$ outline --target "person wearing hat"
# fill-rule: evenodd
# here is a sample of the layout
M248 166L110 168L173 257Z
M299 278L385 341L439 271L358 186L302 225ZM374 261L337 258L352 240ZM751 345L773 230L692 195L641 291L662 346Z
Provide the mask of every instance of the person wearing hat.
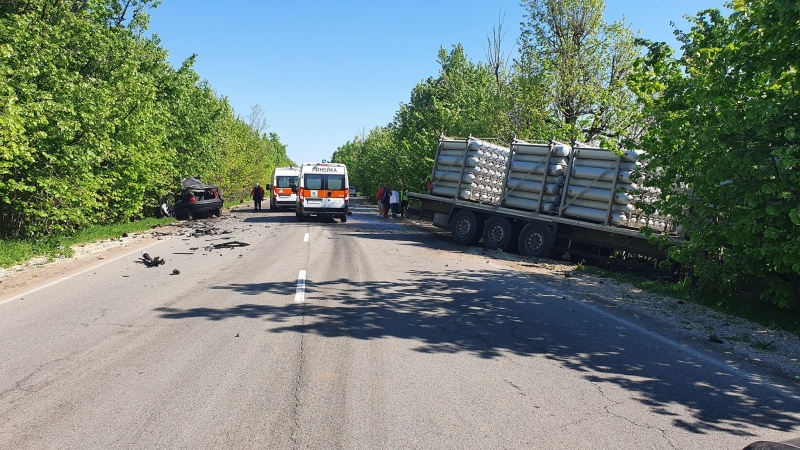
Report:
M264 197L264 189L257 182L251 191L251 195L253 199L254 203L254 210L256 211L261 210L261 203Z

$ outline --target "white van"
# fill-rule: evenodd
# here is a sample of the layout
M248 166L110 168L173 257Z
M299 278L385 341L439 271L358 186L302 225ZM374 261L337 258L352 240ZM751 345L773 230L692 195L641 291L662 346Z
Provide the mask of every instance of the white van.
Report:
M270 209L272 211L277 211L282 208L291 209L295 207L297 197L296 192L291 188L298 186L300 173L300 168L296 167L285 167L281 168L275 168L272 175L272 184L268 186Z
M347 169L344 164L330 163L305 163L300 167L299 184L295 190L297 194L296 207L296 215L299 221L305 221L308 216L337 217L342 222L346 222L349 209L349 183Z

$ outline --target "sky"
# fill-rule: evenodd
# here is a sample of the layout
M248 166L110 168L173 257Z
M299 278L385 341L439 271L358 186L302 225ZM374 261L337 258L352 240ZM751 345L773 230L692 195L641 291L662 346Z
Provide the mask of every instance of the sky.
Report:
M193 69L220 95L227 97L236 114L246 121L253 105L259 105L264 112L269 132L277 134L286 146L288 157L298 164L329 159L335 150L362 133L391 122L401 103L407 103L414 85L438 74L437 53L440 48L450 49L459 42L472 62L485 62L488 39L502 18L505 34L502 42L504 51L516 56L516 43L525 11L517 0L408 0L396 1L366 0L310 1L272 0L162 0L159 6L150 10L150 31L159 37L172 65L177 68L192 54L198 55ZM676 49L671 21L681 30L689 29L683 17L711 7L724 9L724 0L607 0L604 18L610 22L624 18L633 31L650 40L667 42Z

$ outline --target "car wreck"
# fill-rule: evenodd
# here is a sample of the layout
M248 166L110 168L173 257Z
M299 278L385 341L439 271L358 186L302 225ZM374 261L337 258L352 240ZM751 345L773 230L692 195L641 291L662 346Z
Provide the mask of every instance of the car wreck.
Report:
M174 207L175 215L177 219L190 220L213 216L221 216L223 203L223 198L219 186L203 184L200 179L192 177L188 177L181 180L181 190Z

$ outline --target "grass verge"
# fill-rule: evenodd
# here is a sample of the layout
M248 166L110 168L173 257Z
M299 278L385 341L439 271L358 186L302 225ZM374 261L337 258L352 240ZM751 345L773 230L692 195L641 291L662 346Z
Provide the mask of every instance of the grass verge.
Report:
M148 218L128 223L90 227L71 235L53 236L44 239L30 240L0 240L0 267L8 267L22 263L36 257L45 257L51 260L59 256L72 257L72 245L95 242L104 239L119 238L125 233L131 233L143 231L161 225L171 223L175 219L167 218L160 219Z

